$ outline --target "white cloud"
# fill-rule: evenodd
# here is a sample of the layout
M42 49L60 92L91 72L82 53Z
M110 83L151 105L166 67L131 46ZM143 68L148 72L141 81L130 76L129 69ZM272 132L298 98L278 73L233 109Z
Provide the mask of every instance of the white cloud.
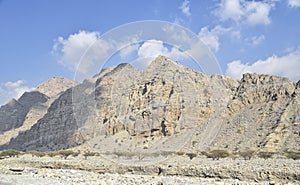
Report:
M120 51L120 57L123 59L130 55L133 51L137 50L138 44L127 45L130 43L136 43L138 39L138 35L132 35L118 40L114 39L104 39L100 38L100 33L98 32L79 31L78 33L72 34L65 38L59 37L55 42L53 46L52 53L58 56L58 63L62 65L72 71L76 73L76 80L80 81L97 73L98 73L103 64L104 66L106 61L114 52Z
M239 0L224 0L220 3L219 7L220 6L218 10L215 12L217 16L218 16L224 21L230 19L234 19L232 20L238 21L244 13L242 9L242 7Z
M190 1L188 0L184 0L180 7L179 8L182 12L184 14L187 16L191 16L190 7Z
M14 82L10 82L10 81L3 84L0 84L0 105L3 104L7 103L10 99L14 98L17 99L25 92L31 91L35 89L30 87L29 87L24 84L26 84L25 81L21 80L18 80Z
M246 4L246 7L247 17L246 17L248 24L253 25L263 24L266 25L271 23L271 21L269 15L271 9L271 5L270 4L256 1L251 1Z
M123 60L124 59L129 56L130 56L135 50L136 52L139 47L139 45L137 44L132 44L126 47L121 49L120 52L120 56Z
M300 7L300 0L288 0L288 6L293 7L291 8L295 8Z
M212 50L217 51L219 50L219 44L220 46L219 39L219 35L213 32L214 31L208 31L210 30L206 27L202 27L200 32L199 35L200 38L204 43L205 44Z
M163 55L168 56L173 59L176 60L180 59L185 57L185 56L184 52L181 52L178 48L174 47L174 46L169 49L165 46L163 42L159 40L148 40L141 45L138 51L138 57L141 58L154 58L158 56L159 55Z
M261 36L255 36L251 37L250 42L251 45L258 45L262 43L265 39L265 36L263 35L259 35ZM246 40L247 42L247 39Z
M227 67L226 74L234 78L240 79L244 73L251 73L268 74L284 76L289 78L293 80L299 80L300 78L300 72L299 68L300 64L300 48L298 49L293 51L284 56L279 57L275 55L268 58L264 60L259 60L251 64L248 63L244 64L239 60L234 61L228 64L227 63Z
M208 46L212 51L218 51L219 49L220 44L219 39L220 36L225 34L229 34L231 37L238 38L240 37L240 32L238 31L234 31L233 29L229 28L225 28L219 25L218 25L213 28L214 29L209 30L208 27L205 27L201 28L201 30L198 35L202 42Z
M273 1L265 2L267 1L256 1L234 0L222 0L222 1L219 5L219 6L214 12L215 15L219 17L222 21L231 20L244 22L252 26L261 24L266 25L271 23L271 20L269 16L271 8L273 7L274 3Z
M159 55L164 55L169 57L173 59L174 60L179 60L183 59L187 57L186 53L183 52L178 49L179 48L173 47L169 47L171 48L166 47L162 41L158 40L147 40L149 41L145 41L138 49L138 53L137 51L138 57L137 62L139 67L142 68L144 68L148 66L152 60L156 58Z
M66 39L62 38L64 37L59 37L55 42L54 46L53 47L53 53L60 55L59 62L58 60L59 63L73 71L75 71L79 62L81 57L89 46L96 41L99 36L99 32L93 32L79 31L78 33L72 34Z
M73 34L69 35L69 37L65 39L60 36L55 42L52 52L60 57L59 58L58 62L62 65L73 71L76 71L82 73L86 72L91 65L98 59L106 53L112 47L113 43L109 43L102 40L95 41L99 38L100 34L97 32L78 31L80 32ZM87 50L91 44L95 44L88 50ZM83 55L84 55L84 61L80 61ZM82 65L78 68L79 63Z
M163 42L162 41L154 40L150 40L145 42L141 45L141 46L138 51L138 56L142 58L153 58L161 54L169 52L168 51L168 49L163 46Z

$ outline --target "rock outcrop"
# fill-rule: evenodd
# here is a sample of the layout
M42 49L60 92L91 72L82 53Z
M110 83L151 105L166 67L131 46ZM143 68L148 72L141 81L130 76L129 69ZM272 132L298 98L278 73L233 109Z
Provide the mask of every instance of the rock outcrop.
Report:
M20 133L8 143L0 147L5 148L12 148L22 150L58 150L80 145L84 143L95 149L112 152L120 150L131 151L140 148L145 151L166 150L176 150L183 147L188 150L205 150L209 148L223 148L233 151L238 151L253 148L261 150L274 151L288 150L300 151L300 143L299 127L300 119L300 81L296 84L286 78L267 75L245 74L240 81L221 75L206 75L181 65L164 56L159 56L142 72L127 64L123 64L103 70L98 74L80 84L72 84L73 88L65 89L57 88L61 93L53 92L54 89L43 86L37 88L46 98L58 96L40 119L29 129ZM21 106L20 102L14 101L5 106L9 107L15 106ZM8 130L18 126L9 127L7 122L0 125ZM21 125L23 120L14 122L14 125Z
M73 81L65 78L63 77L54 77L47 80L36 88L36 92L37 91L49 97L50 98L56 97L67 90L68 89L75 86L76 85L78 85L78 82Z
M242 150L253 147L262 149L273 152L280 150L292 150L297 151L300 149L299 140L299 127L295 126L298 124L300 116L299 107L299 98L295 83L286 78L267 75L249 74L245 74L242 79L236 91L234 96L228 105L228 108L224 116L227 122L222 128L222 132L219 136L215 144L221 147L236 151L237 150Z
M25 92L18 100L12 99L9 103L5 105L0 108L0 145L4 144L10 141L14 137L18 136L19 132L28 130L40 119L45 115L48 109L53 102L53 101L57 99L59 95L78 83L62 77L55 77L50 79L49 79L37 87L34 91L30 92Z
M17 128L23 125L24 122L27 114L33 106L44 103L48 100L47 96L39 92L35 91L36 92L27 92L22 95L19 99L18 101L14 99L12 99L9 103L5 105L0 108L0 133L2 133L9 130Z

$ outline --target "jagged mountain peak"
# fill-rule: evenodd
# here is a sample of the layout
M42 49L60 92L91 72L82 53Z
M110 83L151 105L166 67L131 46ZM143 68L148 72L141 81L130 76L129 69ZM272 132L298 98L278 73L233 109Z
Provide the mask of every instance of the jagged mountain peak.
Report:
M37 87L35 90L40 92L40 93L44 94L49 97L53 97L61 93L74 86L79 84L79 83L68 79L64 77L54 77L47 80Z
M150 64L147 69L155 68L160 67L165 67L169 66L170 67L174 66L178 66L179 64L170 58L163 55L160 55L156 57Z
M20 104L19 103L15 98L13 98L5 105L12 107L13 107Z
M242 83L255 84L262 84L271 83L269 84L276 83L288 82L292 81L285 77L276 76L265 74L248 73L244 73L242 78L241 81Z

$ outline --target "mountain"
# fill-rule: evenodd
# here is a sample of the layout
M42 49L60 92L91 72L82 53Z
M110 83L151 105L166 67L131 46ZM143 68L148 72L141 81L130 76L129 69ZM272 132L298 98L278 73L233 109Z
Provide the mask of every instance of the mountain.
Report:
M0 144L4 144L8 142L12 138L17 136L20 131L24 131L29 129L41 118L45 115L52 102L62 93L78 83L67 79L63 77L55 77L50 79L49 79L37 87L34 91L30 92L26 92L17 100L13 99L7 104L1 107L0 108Z
M270 151L300 151L300 80L297 84L286 78L267 75L245 74L240 81L221 75L207 75L181 65L164 56L159 56L143 71L139 71L129 64L123 64L103 70L97 75L78 84L72 83L64 88L52 88L63 83L59 81L40 86L37 91L42 96L26 103L27 101L13 100L0 109L2 115L9 117L7 111L12 109L19 112L13 122L9 123L3 119L0 125L1 131L5 133L14 130L22 125L26 111L20 111L24 105L29 110L37 104L41 105L50 98L52 102L41 116L27 129L20 132L8 141L2 144L1 149L11 148L21 150L40 150L44 151L64 149L74 147L83 147L103 152L161 151L194 150L202 151L213 148L222 148L232 151L239 151L251 148ZM59 93L52 90L59 89Z

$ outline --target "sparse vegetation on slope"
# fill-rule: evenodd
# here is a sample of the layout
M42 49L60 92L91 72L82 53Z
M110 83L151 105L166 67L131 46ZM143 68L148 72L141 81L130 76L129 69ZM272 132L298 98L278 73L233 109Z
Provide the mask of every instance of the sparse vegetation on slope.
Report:
M221 158L225 158L229 156L229 152L225 150L219 149L215 149L217 150L213 150L209 152L202 152L202 154L209 158L213 158L211 159L216 160L214 159L219 160Z
M264 159L273 158L271 157L275 154L272 152L260 152L256 155L259 155L257 156Z
M98 155L98 153L89 151L86 151L83 155L85 158L86 159L90 156L94 156Z
M13 157L17 156L21 154L21 152L16 150L10 149L9 150L5 150L0 152L0 157Z
M239 155L245 159L246 160L250 160L254 155L255 151L253 150L245 150L247 151L239 152L238 155Z
M35 151L31 151L25 152L31 154L33 156L41 157L46 156L47 153L45 152L37 151L33 150Z
M294 160L299 160L300 158L300 153L298 152L288 152L286 155L286 157Z
M186 154L190 159L191 160L196 157L197 157L197 154L195 153L186 153Z

